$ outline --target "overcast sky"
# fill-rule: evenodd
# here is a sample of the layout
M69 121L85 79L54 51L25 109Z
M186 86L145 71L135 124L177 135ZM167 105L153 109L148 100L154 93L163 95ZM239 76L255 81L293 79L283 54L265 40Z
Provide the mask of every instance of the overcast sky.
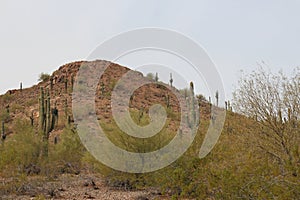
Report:
M257 68L257 62L265 61L274 72L282 69L290 74L292 69L300 65L300 1L294 0L253 0L249 1L227 0L190 1L160 0L143 1L139 0L99 1L63 1L59 0L39 1L30 1L0 0L0 56L1 60L0 87L0 93L4 93L9 89L18 88L21 81L26 88L37 83L38 75L42 72L51 73L63 64L73 61L86 59L93 50L104 41L121 32L143 27L157 27L175 30L191 38L204 47L216 65L223 79L226 94L230 99L233 88L238 79L240 70L250 71Z

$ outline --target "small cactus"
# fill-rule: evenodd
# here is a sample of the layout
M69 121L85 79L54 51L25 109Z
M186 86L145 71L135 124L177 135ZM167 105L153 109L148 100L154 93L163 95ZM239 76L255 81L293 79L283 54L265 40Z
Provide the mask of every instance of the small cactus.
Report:
M159 79L157 71L155 77L155 82L158 82Z
M3 141L6 139L6 135L5 130L4 121L2 121L2 133L1 137Z
M68 126L72 125L71 124L71 116L69 115L68 114L67 121Z
M32 128L34 125L34 111L32 111L31 114L30 119Z

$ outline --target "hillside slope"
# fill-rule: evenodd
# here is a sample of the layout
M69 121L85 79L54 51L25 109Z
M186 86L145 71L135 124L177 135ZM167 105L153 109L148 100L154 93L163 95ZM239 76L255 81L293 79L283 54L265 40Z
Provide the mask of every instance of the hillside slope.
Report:
M149 107L154 104L160 104L164 106L168 115L167 123L161 131L155 136L146 140L130 137L122 132L113 119L111 109L111 97L112 91L117 82L130 69L107 61L97 61L91 62L81 61L67 64L62 66L49 77L33 87L21 90L12 90L0 96L0 121L4 122L5 133L7 137L0 147L0 197L6 199L102 199L181 199L185 198L194 199L300 199L300 180L298 176L300 172L300 156L295 169L290 169L280 163L266 152L259 145L269 148L271 139L261 140L260 132L269 133L258 122L253 119L228 111L222 133L213 150L203 159L199 159L199 150L211 121L210 104L204 100L199 101L200 109L200 126L193 143L185 154L166 168L151 173L139 174L132 174L120 172L107 167L95 160L83 146L77 134L72 114L72 87L79 69L84 64L94 64L105 63L109 66L99 81L95 96L95 100L97 119L111 141L126 150L134 152L149 152L161 148L171 141L178 130L181 112L177 99L163 82L158 84L153 80L148 84L137 89L131 98L129 108L131 116L136 123L142 126L149 124ZM39 120L40 107L39 102L41 87L46 94L49 89L50 107L58 109L58 121L50 132L47 148L47 156L42 155L47 143L43 139L39 125ZM141 73L133 72L138 77L142 77Z

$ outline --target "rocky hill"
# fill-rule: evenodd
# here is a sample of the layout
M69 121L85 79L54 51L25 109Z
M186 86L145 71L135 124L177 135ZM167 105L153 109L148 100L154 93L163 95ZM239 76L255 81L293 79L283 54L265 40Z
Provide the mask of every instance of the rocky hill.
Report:
M103 62L108 66L106 70L99 81L95 97L96 109L98 119L104 120L109 123L112 119L111 104L111 97L112 91L118 80L125 74L130 71L130 69L111 62L98 60L93 62L81 61L65 64L48 77L47 76L36 85L30 88L14 90L10 90L5 94L0 96L0 106L1 118L4 122L6 127L6 135L8 136L14 133L12 126L17 119L25 119L32 122L34 127L38 130L39 122L39 101L41 88L43 88L45 94L48 89L49 91L51 109L56 108L58 111L58 122L50 134L50 138L52 138L61 132L68 118L73 122L72 111L72 92L74 83L76 80L77 74L80 67L85 64L93 64L98 65ZM137 111L143 110L147 115L152 104L160 104L171 109L175 114L179 114L180 112L179 102L173 93L167 88L167 84L160 82L160 85L156 84L154 80L150 80L152 83L143 86L137 89L133 94L130 103L130 109ZM204 100L201 104L202 117L207 118L209 117L209 106ZM173 118L168 125L171 131L176 131L178 124ZM142 73L134 71L134 76L143 77ZM149 80L145 76L144 79Z

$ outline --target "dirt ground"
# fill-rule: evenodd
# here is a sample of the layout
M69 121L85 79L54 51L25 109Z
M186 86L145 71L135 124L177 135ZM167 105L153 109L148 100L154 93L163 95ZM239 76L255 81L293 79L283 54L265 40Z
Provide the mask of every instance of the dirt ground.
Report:
M143 200L166 199L170 199L163 196L160 193L153 189L150 189L146 191L136 191L121 189L114 188L106 186L103 178L98 175L72 175L66 174L54 180L48 181L50 180L45 181L42 177L33 177L25 184L21 186L18 190L17 194L9 195L4 195L0 197L1 200L12 199L16 200L31 199L33 200L38 199L52 199L75 200L88 199L111 200ZM4 184L3 179L1 184Z

